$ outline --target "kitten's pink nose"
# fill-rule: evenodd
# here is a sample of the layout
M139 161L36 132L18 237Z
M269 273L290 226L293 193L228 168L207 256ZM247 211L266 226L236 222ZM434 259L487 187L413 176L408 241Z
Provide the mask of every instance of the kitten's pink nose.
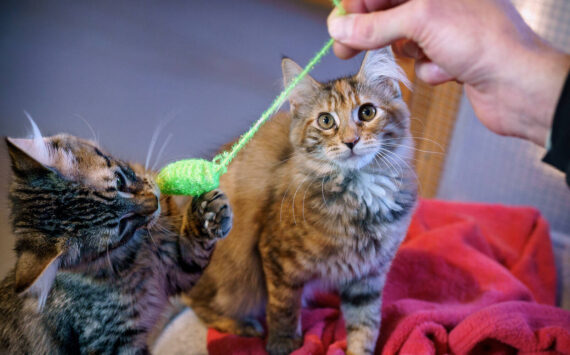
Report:
M357 143L359 142L360 138L359 136L353 136L353 137L343 140L343 142L348 148L352 150Z

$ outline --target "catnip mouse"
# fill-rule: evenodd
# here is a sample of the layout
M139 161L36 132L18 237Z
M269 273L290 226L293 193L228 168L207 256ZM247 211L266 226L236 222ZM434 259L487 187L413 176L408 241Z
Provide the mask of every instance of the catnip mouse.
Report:
M232 212L226 196L218 189L193 199L181 209L169 196L161 196L153 180L153 173L137 165L132 165L111 156L95 143L65 134L42 138L34 123L35 138L31 139L6 139L12 165L13 176L9 194L17 260L15 267L0 284L0 348L9 353L30 354L148 354L147 337L169 302L169 297L192 287L197 281L208 263L216 242L226 236L232 226Z

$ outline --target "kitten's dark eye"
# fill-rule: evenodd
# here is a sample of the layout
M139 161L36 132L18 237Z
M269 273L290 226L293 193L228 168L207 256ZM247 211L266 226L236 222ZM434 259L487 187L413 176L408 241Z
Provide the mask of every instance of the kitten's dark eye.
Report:
M335 124L335 123L334 119L330 113L321 113L318 118L317 121L318 125L323 129L327 130L332 128Z
M119 172L117 172L116 175L116 188L117 190L122 192L126 192L127 187L126 180L123 174Z
M363 121L369 121L373 119L375 117L376 113L376 108L371 104L363 104L359 109L358 114L358 118Z

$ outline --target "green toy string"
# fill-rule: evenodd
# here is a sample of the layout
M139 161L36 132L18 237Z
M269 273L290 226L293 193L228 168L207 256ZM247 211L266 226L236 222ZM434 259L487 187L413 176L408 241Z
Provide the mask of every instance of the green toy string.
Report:
M159 173L156 180L160 189L163 194L198 196L218 187L220 176L226 172L228 166L242 148L244 148L259 129L282 105L296 86L315 66L328 52L335 41L331 37L323 47L309 62L299 75L298 74L276 98L271 105L261 116L247 132L243 134L228 152L224 152L216 156L211 162L203 159L190 159L178 161L170 164L163 168ZM338 9L339 14L346 14L339 0L332 0L334 4Z

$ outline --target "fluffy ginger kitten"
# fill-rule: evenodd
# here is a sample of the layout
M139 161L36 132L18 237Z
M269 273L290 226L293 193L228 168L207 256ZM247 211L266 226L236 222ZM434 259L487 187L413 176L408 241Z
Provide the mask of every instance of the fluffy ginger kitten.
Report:
M227 239L220 241L203 276L185 298L197 314L208 326L240 335L259 336L263 330L256 318L265 314L268 328L267 350L271 355L288 354L302 344L300 316L302 294L306 285L319 281L338 290L347 331L347 353L352 354L373 354L378 336L381 319L381 298L387 272L408 227L416 198L416 178L410 164L413 143L409 130L409 112L401 96L397 81L407 81L388 48L368 52L358 74L321 84L309 76L302 80L290 96L291 112L276 115L258 133L232 164L221 180L221 186L235 207L234 226ZM303 69L286 57L281 63L286 86Z

